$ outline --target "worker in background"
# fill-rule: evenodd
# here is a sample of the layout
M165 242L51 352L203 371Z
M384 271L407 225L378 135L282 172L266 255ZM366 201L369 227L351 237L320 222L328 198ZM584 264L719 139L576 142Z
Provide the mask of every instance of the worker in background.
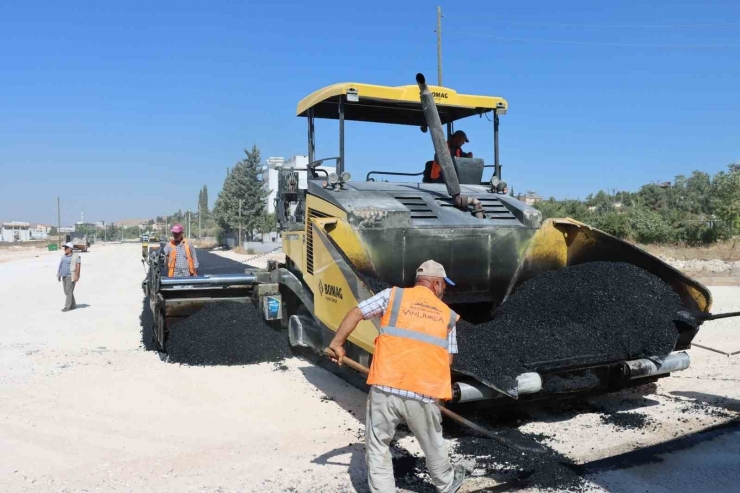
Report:
M172 228L173 239L165 246L164 251L166 258L167 272L167 276L172 277L178 277L197 276L197 270L199 266L195 249L183 236L183 227L179 224L175 224Z
M366 456L370 491L374 493L391 493L396 491L389 445L399 424L405 422L418 441L425 455L429 473L438 491L442 493L453 493L459 491L465 476L465 469L459 465L453 468L450 462L442 432L440 411L434 401L451 399L451 373L452 355L457 353L456 324L459 316L441 301L448 285L455 285L446 276L443 266L429 259L417 269L415 287L386 289L355 307L343 319L329 348L334 354L334 359L340 366L345 353L343 345L360 321L380 316L380 329L367 382L371 387L367 402L366 419Z
M462 146L469 141L464 131L460 130L456 130L447 142L448 148L452 157L463 157L472 158L474 153L470 152L467 153L462 150ZM442 173L442 169L437 161L435 155L435 159L433 162L430 174L432 182L443 182Z
M76 308L76 301L74 295L75 284L79 281L81 270L81 259L79 255L73 251L73 244L69 242L63 245L64 254L61 259L58 268L57 275L58 281L63 283L63 287L66 298L65 305L61 312L67 312Z

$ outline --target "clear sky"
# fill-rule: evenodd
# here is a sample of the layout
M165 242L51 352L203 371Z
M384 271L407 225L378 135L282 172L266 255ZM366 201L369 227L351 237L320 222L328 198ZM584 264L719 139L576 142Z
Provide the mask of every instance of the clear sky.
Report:
M306 121L295 117L296 102L312 91L335 82L350 81L394 85L413 84L417 71L436 81L436 3L416 1L332 2L229 1L213 2L182 0L175 2L3 2L0 17L0 219L56 222L56 197L61 195L63 224L78 220L81 209L89 221L148 217L185 208L195 209L199 188L207 184L213 203L228 167L243 156L242 148L258 144L264 157L306 154ZM511 108L501 123L501 155L504 177L517 191L534 190L545 196L582 197L600 188L636 189L642 184L698 169L713 173L740 157L740 10L738 1L540 1L443 1L444 85L466 93L507 97ZM371 169L420 170L433 153L429 136L411 127L347 123L347 168L358 178ZM492 133L489 121L474 119L460 125L471 137L467 149L492 162ZM318 124L318 156L336 155L336 122Z

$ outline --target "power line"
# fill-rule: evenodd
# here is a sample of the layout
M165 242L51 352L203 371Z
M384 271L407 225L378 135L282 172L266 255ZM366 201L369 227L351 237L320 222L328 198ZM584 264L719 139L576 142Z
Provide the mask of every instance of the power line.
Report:
M636 25L602 24L581 24L559 23L531 22L510 21L508 22L502 22L505 24L527 26L552 27L566 27L619 29L661 29L702 28L725 27L735 27L740 26L740 22L730 23L684 23L657 25Z
M537 38L509 37L481 34L476 34L458 31L454 32L459 35L478 38L494 39L500 41L509 41L535 43L573 45L630 48L720 48L724 49L729 48L740 48L740 44L650 44L628 43L592 42L547 39Z

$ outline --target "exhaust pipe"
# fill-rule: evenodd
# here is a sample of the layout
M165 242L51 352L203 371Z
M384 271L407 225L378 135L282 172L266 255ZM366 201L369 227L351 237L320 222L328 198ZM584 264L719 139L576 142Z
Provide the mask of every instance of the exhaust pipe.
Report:
M650 359L645 358L624 362L623 371L626 378L630 380L665 374L675 371L679 371L687 369L690 365L690 356L685 352L673 352L660 363Z
M418 72L416 79L420 92L421 105L430 133L436 156L436 160L442 169L442 175L446 185L448 193L453 199L454 205L459 209L467 211L469 206L473 206L475 216L481 219L485 218L484 209L478 199L462 195L458 177L455 171L444 134L442 125L432 93L426 84L424 75Z

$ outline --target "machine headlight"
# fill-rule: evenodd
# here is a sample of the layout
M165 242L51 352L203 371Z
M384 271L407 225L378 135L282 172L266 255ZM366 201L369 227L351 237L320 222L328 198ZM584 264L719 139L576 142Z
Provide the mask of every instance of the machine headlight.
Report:
M351 174L348 172L344 172L341 174L341 178L342 182L349 182L351 179Z
M333 173L329 173L328 178L328 182L332 185L336 185L334 184L338 183L338 176L336 173L332 172Z
M500 179L496 176L495 175L491 178L491 182L492 187L497 188L500 183Z

